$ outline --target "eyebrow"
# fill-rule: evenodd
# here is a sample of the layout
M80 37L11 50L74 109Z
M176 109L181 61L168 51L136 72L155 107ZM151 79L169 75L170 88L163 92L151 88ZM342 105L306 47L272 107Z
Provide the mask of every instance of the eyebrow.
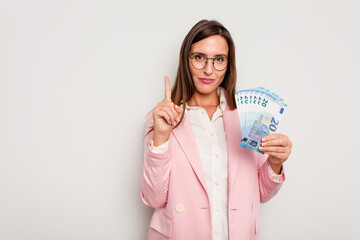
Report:
M206 54L199 52L192 52L194 53L190 53L190 55L194 55L197 54L205 56L208 56ZM218 54L213 57L228 57L227 54Z

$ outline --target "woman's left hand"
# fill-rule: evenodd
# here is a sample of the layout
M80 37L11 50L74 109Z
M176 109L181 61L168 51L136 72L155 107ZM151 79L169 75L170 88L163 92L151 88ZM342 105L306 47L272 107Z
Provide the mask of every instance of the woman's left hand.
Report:
M274 171L274 172L278 174L280 173L282 168L282 164L287 160L291 152L292 144L290 140L287 135L275 133L262 138L262 143L258 150L260 150L269 155L268 162L269 160L270 165Z

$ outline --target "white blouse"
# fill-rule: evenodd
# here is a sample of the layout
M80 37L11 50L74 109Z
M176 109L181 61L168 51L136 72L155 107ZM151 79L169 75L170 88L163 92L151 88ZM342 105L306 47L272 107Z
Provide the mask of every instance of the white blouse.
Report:
M211 219L212 219L213 240L228 240L228 234L227 201L228 165L227 144L222 113L225 109L226 105L226 99L223 93L219 87L216 92L220 97L220 103L210 121L206 110L200 107L194 107L186 105L185 114L188 114L195 139L198 147L204 170L208 195L210 202ZM162 153L166 151L168 147L169 141L157 147L153 146L153 140L150 145L151 150L155 153ZM282 174L277 175L269 165L269 172L272 178L272 179L280 181Z

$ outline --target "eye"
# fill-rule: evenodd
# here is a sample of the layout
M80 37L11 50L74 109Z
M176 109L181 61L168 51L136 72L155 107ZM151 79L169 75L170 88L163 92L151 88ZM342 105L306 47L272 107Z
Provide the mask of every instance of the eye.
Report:
M196 61L205 61L205 57L202 55L195 55L194 58Z
M225 58L223 57L217 57L216 56L215 61L221 63L225 61Z

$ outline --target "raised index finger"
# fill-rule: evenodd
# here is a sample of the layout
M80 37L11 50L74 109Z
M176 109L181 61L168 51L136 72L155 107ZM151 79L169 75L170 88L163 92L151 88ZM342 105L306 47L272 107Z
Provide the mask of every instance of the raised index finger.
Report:
M171 101L171 90L170 81L168 77L169 76L165 76L165 100L167 100Z

